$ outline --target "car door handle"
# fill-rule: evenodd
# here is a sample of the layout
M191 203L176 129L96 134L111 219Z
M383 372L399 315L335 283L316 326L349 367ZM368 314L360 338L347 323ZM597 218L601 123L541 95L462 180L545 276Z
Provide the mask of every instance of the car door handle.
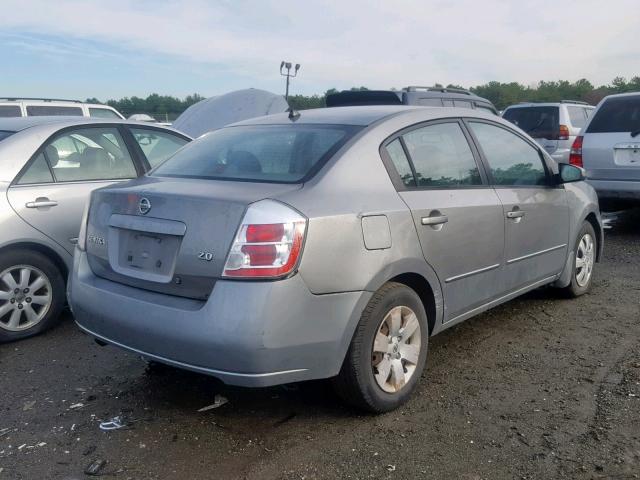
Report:
M507 211L506 217L512 219L517 219L521 218L525 216L525 212L520 210L513 210L508 212Z
M422 217L421 220L422 225L429 225L431 226L436 225L440 225L444 224L448 222L448 217L445 215L433 215L435 216Z
M26 208L34 208L49 207L53 207L58 205L58 202L56 201L51 200L47 199L37 199L34 201L28 202L25 204Z

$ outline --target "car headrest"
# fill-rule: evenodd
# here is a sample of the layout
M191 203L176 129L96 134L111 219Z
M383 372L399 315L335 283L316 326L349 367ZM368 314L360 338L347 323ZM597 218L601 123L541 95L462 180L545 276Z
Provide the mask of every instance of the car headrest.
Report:
M57 148L53 145L47 145L49 146L45 147L45 152L48 160L52 168L56 166L59 161L59 154Z
M232 151L228 153L227 159L229 168L238 172L251 173L262 173L262 167L259 161L255 155L246 151Z

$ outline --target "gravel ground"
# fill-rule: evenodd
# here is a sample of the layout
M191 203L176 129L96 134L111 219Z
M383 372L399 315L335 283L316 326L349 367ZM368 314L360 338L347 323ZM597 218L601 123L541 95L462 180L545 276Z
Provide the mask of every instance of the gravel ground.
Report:
M167 368L148 368L140 358L111 347L101 348L75 328L68 314L61 326L43 336L0 347L0 479L88 479L84 471L93 461L106 461L97 473L115 479L242 478L250 479L383 478L536 479L540 478L619 479L640 478L640 212L625 213L607 234L604 263L599 264L592 293L575 300L562 300L550 289L538 290L433 337L426 373L411 401L398 411L380 416L364 416L342 406L324 382L257 390L228 388L211 378ZM99 430L99 422L121 414L128 428L107 432ZM229 399L228 404L203 412L197 410L213 403L218 393Z

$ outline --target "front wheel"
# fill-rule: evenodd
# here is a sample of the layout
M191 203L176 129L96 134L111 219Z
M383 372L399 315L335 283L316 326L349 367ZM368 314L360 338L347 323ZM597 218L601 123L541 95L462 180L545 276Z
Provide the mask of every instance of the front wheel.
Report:
M63 278L58 268L45 256L38 252L26 250L16 250L0 253L0 343L21 339L37 334L53 326L58 320L65 301L65 288Z
M594 268L596 259L597 245L596 235L593 226L586 220L582 226L577 236L572 263L572 272L571 283L563 289L564 293L570 297L577 297L589 292L592 286Z
M424 369L428 347L428 325L426 313L422 302L416 292L402 284L389 282L374 294L362 315L339 375L334 380L334 385L338 394L348 403L365 410L376 413L380 413L392 410L406 402L416 386Z

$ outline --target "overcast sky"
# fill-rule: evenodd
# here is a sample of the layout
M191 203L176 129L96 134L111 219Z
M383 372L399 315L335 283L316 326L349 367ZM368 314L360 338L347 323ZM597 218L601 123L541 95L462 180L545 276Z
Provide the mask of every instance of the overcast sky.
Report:
M358 85L376 88L455 83L468 87L491 81L517 81L528 85L541 80L586 78L597 84L609 83L617 75L629 78L640 73L639 0L562 1L400 0L385 2L368 1L270 0L173 1L163 0L2 0L2 17L0 21L0 96L96 97L102 100L134 95L145 96L152 92L182 96L195 92L208 96L251 86L281 93L284 82L278 71L281 59L299 63L303 66L292 84L292 93L321 93L330 88L347 88Z

